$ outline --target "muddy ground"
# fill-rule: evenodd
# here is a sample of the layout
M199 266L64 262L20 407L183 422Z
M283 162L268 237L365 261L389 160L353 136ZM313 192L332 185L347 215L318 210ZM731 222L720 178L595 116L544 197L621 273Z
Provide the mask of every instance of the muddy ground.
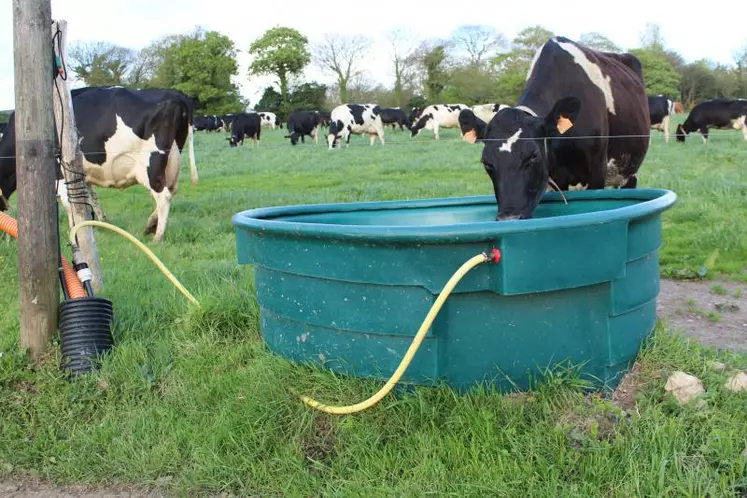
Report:
M747 352L747 284L728 282L673 281L661 279L661 290L658 300L658 315L667 321L668 326L702 344L719 349ZM151 498L167 496L157 491L143 488L121 486L105 489L97 489L81 486L55 487L44 481L38 480L0 482L0 498ZM630 396L624 395L628 390L624 381L620 387L620 397L624 406L624 399L634 400L634 389L630 389Z

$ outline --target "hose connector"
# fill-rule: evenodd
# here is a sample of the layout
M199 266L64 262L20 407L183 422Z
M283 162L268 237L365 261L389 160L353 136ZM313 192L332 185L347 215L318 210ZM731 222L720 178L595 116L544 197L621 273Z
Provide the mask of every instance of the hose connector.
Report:
M80 281L86 290L89 297L93 296L92 284L93 274L87 264L83 259L83 253L79 246L75 245L73 248L73 267Z

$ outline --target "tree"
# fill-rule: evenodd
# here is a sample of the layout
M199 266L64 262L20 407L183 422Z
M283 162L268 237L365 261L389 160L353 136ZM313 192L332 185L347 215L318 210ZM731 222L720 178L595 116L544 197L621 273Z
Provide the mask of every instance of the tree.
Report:
M663 51L658 52L651 49L636 49L629 51L634 55L639 58L643 69L643 75L647 93L655 95L662 94L672 99L676 99L679 95L680 75L668 60Z
M640 41L642 49L647 49L656 54L663 54L665 51L665 43L661 33L661 29L659 25L654 23L647 23L646 26L640 36Z
M598 32L589 32L581 35L579 39L579 43L590 48L602 51L619 53L624 51L610 39Z
M496 100L502 103L514 103L520 96L527 78L531 62L537 52L549 39L553 37L554 33L539 25L535 25L526 28L519 32L513 40L511 50L494 58L493 62L498 69L500 75L496 83L497 96Z
M479 66L485 59L495 55L495 52L506 47L507 41L504 36L491 27L482 25L462 25L453 32L451 38L454 45L457 49L466 53L467 61L469 65Z
M82 42L71 44L69 51L71 60L70 66L76 77L84 81L86 85L91 86L127 85L127 74L136 59L136 54L134 50L112 44L108 42L100 41L98 42L86 43Z
M273 112L277 114L280 113L282 102L282 96L271 86L269 86L264 89L262 96L255 106L255 110Z
M328 89L326 85L314 81L302 83L294 87L290 97L290 107L294 110L319 110L325 108L326 94ZM282 119L288 118L284 113Z
M416 73L417 58L416 53L416 48L413 35L400 29L394 29L389 31L388 38L392 46L392 60L394 72L394 85L393 89L395 98L396 106L403 107L405 103L406 86L409 84L411 90L414 86L414 77Z
M249 76L270 74L277 77L281 96L284 104L288 103L288 82L290 77L301 73L312 59L308 50L308 39L295 29L281 26L275 26L267 31L250 45L249 52L254 58L249 68Z
M155 42L150 49L156 69L153 79L148 82L148 86L157 86L177 89L196 99L195 109L197 113L212 114L220 114L243 111L248 103L241 96L238 88L230 78L238 73L238 65L236 59L236 50L233 42L230 38L215 31L204 31L197 27L193 32L181 35L171 35Z
M471 105L493 102L500 97L496 83L497 75L491 70L470 64L453 69L450 73L449 82L443 92L443 98L445 102L462 103L462 104Z
M354 78L360 75L362 71L359 67L371 44L370 39L362 35L346 36L335 34L325 34L323 40L312 49L312 58L314 62L322 71L333 74L336 78L341 103L348 103L348 83Z
M446 49L444 43L437 43L431 47L426 44L421 45L421 55L420 60L425 73L424 83L425 97L429 103L438 103L441 98L441 94L447 82L447 73L444 64L446 57Z

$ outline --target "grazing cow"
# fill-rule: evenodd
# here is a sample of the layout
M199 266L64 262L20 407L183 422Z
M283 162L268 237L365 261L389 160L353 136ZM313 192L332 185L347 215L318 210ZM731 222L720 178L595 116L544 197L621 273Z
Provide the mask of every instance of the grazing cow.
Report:
M510 106L503 104L499 104L492 103L488 104L476 105L472 107L473 114L479 118L486 123L489 123L494 115L500 110Z
M677 127L676 137L678 142L684 143L686 135L692 132L698 131L702 134L703 144L708 142L708 128L725 129L732 128L738 130L742 130L745 140L747 140L747 99L732 99L720 98L700 103L694 107L684 122Z
M488 125L486 121L477 116L472 109L463 109L460 113L458 118L463 140L473 144L486 138Z
M398 125L401 131L405 127L409 127L408 118L405 112L399 107L393 108L381 108L380 113L383 125L390 125L394 130Z
M422 112L419 119L411 128L411 137L415 137L424 129L429 129L433 131L434 139L440 140L439 132L440 128L459 128L459 113L464 109L469 109L468 106L461 104L437 104L426 107Z
M307 135L313 138L315 144L318 144L318 134L323 118L322 114L318 111L295 111L289 115L286 126L289 134L284 136L284 138L290 138L292 146L295 146L300 138L302 143L306 143L304 137Z
M579 189L601 189L606 186L628 188L636 188L637 172L647 153L650 140L648 105L640 60L628 53L616 54L589 49L564 37L555 37L548 40L537 52L528 72L524 88L516 106L500 110L488 124L481 160L493 184L498 207L498 220L530 219L551 179L560 190Z
M266 111L263 111L258 113L261 119L261 123L263 126L267 126L274 130L277 127L281 127L281 123L275 113Z
M101 187L124 189L136 184L142 185L150 192L157 206L149 217L145 229L146 234L155 232L154 241L161 242L166 228L172 198L177 193L182 151L178 143L184 143L191 127L188 119L189 109L184 99L167 95L159 101L156 97L157 91L145 96L142 91L116 87L94 87L71 91L76 127L79 131L80 143L87 183ZM10 159L0 157L0 188L6 199L16 190L15 165L15 135L12 124L0 143L0 156L11 156ZM68 221L72 225L68 192L64 182L58 182L58 193L68 212ZM7 202L2 201L3 207L7 208ZM59 170L56 178L62 179Z
M231 147L235 147L239 144L243 146L244 138L251 138L253 141L253 146L259 146L261 132L262 120L261 116L257 113L249 113L243 112L235 115L231 125L231 136L226 138Z
M648 100L650 119L651 128L655 130L663 131L665 139L665 142L669 143L669 132L670 116L673 115L674 110L673 101L662 95L655 96L648 96Z
M194 126L195 130L200 131L206 131L210 132L217 131L222 131L224 127L224 123L220 117L215 115L204 115L195 117L194 122Z
M382 145L385 143L384 136L384 130L380 112L380 107L375 104L343 104L334 108L331 113L331 119L327 138L328 144L328 149L332 149L338 141L343 142L349 147L350 138L352 134L368 134L370 138L370 145L373 146L377 135Z

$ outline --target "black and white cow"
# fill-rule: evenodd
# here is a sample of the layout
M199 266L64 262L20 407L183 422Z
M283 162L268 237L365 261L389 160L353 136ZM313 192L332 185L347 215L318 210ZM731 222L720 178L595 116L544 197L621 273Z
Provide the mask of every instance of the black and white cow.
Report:
M415 137L424 129L428 129L433 131L433 135L436 140L440 139L439 130L442 128L455 128L459 129L459 113L464 109L469 109L469 107L463 104L435 104L426 107L422 112L418 120L411 128L411 137Z
M282 127L281 123L279 119L275 113L266 111L262 111L258 113L261 119L262 126L267 126L274 130L277 127Z
M408 121L408 117L402 109L398 107L393 108L381 108L380 112L383 125L390 125L394 129L396 129L398 125L401 131L405 127L409 128L410 124Z
M304 137L308 135L313 139L316 145L318 142L318 135L320 126L322 125L323 117L321 113L317 111L294 111L289 115L286 126L288 134L283 137L291 139L291 144L295 146L300 138L302 143L306 143Z
M471 109L476 116L486 123L489 123L494 115L500 110L510 106L503 104L490 103L488 104L473 105Z
M262 123L262 118L258 113L254 112L250 113L243 112L234 115L230 130L232 135L226 139L231 147L235 147L239 144L243 146L244 138L251 138L253 142L253 146L259 146Z
M171 202L178 189L178 179L181 167L181 147L177 144L184 143L191 127L188 117L189 109L182 98L167 96L160 100L156 99L156 91L144 96L142 91L116 87L97 87L72 90L71 94L87 183L101 187L124 189L136 184L143 185L155 199L156 207L147 220L145 234L156 232L153 241L161 242L166 228ZM0 143L0 186L3 195L7 199L16 189L15 164L15 135L12 123ZM67 190L64 182L58 182L58 193L68 212L68 221L72 223ZM2 201L0 207L7 210L7 202ZM57 179L62 177L57 170Z
M692 132L699 131L702 136L703 142L707 144L709 128L742 130L745 140L747 140L747 99L732 99L720 98L696 104L684 122L677 127L676 138L678 142L685 142L686 135Z
M637 172L647 153L650 140L648 105L640 61L634 55L601 52L584 47L564 37L554 37L547 41L537 52L528 72L524 88L516 106L500 110L488 124L482 152L481 161L493 184L498 207L498 220L530 219L551 179L563 190L576 189L601 189L607 186L621 188L636 188Z
M409 125L408 128L411 128L413 124L417 121L422 113L424 108L420 107L412 107L410 111L410 113L408 117L408 121Z
M202 115L194 118L194 129L198 131L218 132L223 130L225 125L221 118L215 115Z
M375 104L343 104L334 108L331 113L331 117L327 139L328 143L328 149L332 149L338 141L343 142L348 146L352 134L368 134L370 138L370 145L373 146L377 135L382 145L385 144L384 133L384 129L380 113L380 107Z
M674 102L670 99L663 95L657 95L655 96L649 95L648 100L650 119L651 129L662 131L664 134L665 142L669 143L670 134L669 130L670 118L674 113Z

